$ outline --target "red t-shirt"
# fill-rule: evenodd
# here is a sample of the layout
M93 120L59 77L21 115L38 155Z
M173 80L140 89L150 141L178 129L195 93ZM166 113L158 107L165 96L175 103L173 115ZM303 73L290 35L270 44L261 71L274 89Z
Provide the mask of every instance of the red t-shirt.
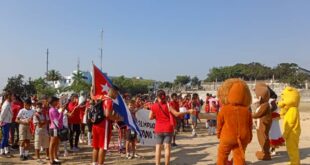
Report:
M153 103L152 109L151 107L152 112L155 116L156 121L155 124L155 133L171 133L173 132L173 128L171 124L170 123L169 113L170 113L168 109L168 105L165 103L155 103L154 105ZM161 106L161 110L160 108Z
M189 100L185 100L184 104L184 108L185 106L187 110L191 109L191 102Z
M209 99L211 98L207 97L205 103L205 112L208 113L210 112L210 106Z
M23 107L23 103L22 103L18 101L15 101L11 103L11 106L13 114L12 122L16 122L16 118L19 112Z
M79 113L80 121L83 122L84 115L85 115L86 108L88 105L88 103L84 104L86 105L81 106Z
M180 109L179 102L177 101L171 101L169 104L170 106L178 112L179 112L179 107Z
M81 123L80 116L80 112L81 108L75 108L79 105L78 104L77 102L70 102L68 106L68 111L69 113L73 112L69 118L68 116L68 123L71 124L79 124Z

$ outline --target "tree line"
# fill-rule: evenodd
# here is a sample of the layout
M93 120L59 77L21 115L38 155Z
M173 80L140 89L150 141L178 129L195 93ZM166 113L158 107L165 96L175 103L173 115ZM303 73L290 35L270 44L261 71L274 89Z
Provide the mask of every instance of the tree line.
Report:
M192 77L188 75L177 75L173 82L168 81L160 82L159 88L164 89L181 90L187 87L201 89L201 84L204 82L216 82L214 81L222 82L229 78L241 78L247 81L262 80L267 80L274 79L280 82L289 84L299 88L304 87L305 81L310 79L310 75L300 71L299 66L294 63L282 63L273 68L257 63L251 63L247 64L238 64L231 66L217 67L211 68L205 80L201 80L196 76ZM31 79L25 80L24 76L19 74L19 75L8 78L7 84L4 89L4 91L10 91L19 94L23 97L30 96L35 94L39 96L51 96L63 92L70 91L78 93L82 91L86 92L90 91L91 84L88 84L84 79L82 72L79 71L73 74L73 83L67 87L62 87L55 89L51 84L51 82L55 82L63 79L63 77L58 70L50 70L45 77L41 77L33 80ZM128 93L132 95L141 94L147 94L157 87L153 85L159 81L130 78L123 76L111 77L113 83L120 87L122 93Z
M310 75L302 72L301 73L298 65L294 63L279 63L276 67L272 68L259 63L253 63L246 64L238 64L231 66L217 67L211 68L207 77L205 81L210 82L218 81L220 82L225 80L229 78L241 78L247 81L262 80L267 80L274 79L280 81L278 82L286 83L299 88L304 86L306 80L310 80Z

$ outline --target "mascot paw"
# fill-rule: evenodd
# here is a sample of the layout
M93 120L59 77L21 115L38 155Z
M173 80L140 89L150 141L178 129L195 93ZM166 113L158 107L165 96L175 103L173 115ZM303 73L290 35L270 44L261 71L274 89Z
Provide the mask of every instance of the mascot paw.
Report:
M260 160L271 160L271 156L270 153L265 153L261 151L257 151L256 154L257 159Z

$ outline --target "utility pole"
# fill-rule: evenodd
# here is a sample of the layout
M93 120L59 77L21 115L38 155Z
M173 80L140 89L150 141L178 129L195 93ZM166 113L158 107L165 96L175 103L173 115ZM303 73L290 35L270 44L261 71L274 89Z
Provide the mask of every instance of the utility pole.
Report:
M47 47L46 56L46 76L48 76L48 75L49 67L48 69L49 61L49 50Z
M104 32L102 28L101 35L101 43L100 47L101 45L100 52L100 56L101 68L100 68L102 72L102 68L103 56L103 32Z
M80 60L78 56L77 67L77 71L79 74L80 68Z

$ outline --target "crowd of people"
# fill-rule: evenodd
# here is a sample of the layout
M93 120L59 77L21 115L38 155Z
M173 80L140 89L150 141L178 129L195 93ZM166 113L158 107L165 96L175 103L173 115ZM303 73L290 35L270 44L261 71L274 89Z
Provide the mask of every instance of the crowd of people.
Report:
M61 163L59 150L63 151L63 156L66 157L72 152L79 152L81 143L93 148L92 157L92 161L93 165L100 165L104 164L111 140L112 130L117 128L118 134L118 142L119 152L125 154L127 159L132 159L142 157L137 152L137 143L139 143L139 137L137 133L123 122L123 117L114 111L113 106L113 100L117 98L119 90L116 86L112 86L107 95L97 96L91 94L72 94L69 98L66 94L58 97L46 97L38 98L35 96L28 98L20 98L17 93L6 92L3 96L1 104L0 122L1 132L0 155L7 158L11 157L11 150L19 150L21 162L32 158L29 152L32 147L30 141L34 140L34 152L35 158L40 163L47 161L52 165ZM203 106L205 112L216 116L220 109L220 104L216 97L208 93L205 100L200 99L198 93L188 94L183 97L181 94L173 93L169 96L162 90L158 90L156 96L141 95L133 96L124 93L123 97L134 120L136 120L136 112L141 109L145 109L150 110L149 119L156 120L155 128L156 142L155 162L159 165L161 160L161 152L164 147L165 161L169 165L170 159L171 147L177 147L176 138L178 132L184 132L190 130L192 137L197 137L197 124L202 121L199 117ZM214 119L206 120L206 128L209 136L216 135L216 131L217 121ZM278 145L275 145L272 150L273 153ZM41 157L44 152L45 158Z

